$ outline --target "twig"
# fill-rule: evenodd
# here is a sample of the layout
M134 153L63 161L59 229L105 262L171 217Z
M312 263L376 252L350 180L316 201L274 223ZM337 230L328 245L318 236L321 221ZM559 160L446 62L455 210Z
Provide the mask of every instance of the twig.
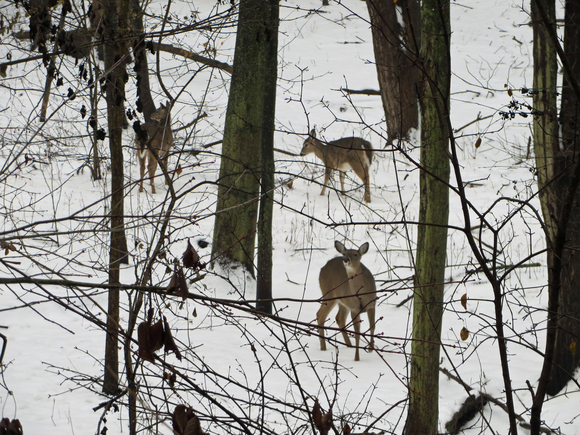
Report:
M381 95L379 90L370 89L366 89L358 90L346 88L341 88L340 90L348 94L352 94L373 95Z
M493 117L493 114L483 117L479 116L481 115L481 111L479 114L478 112L477 118L474 120L455 130L454 132L457 133L471 125L480 121Z
M7 337L4 335L0 333L0 337L3 341L2 349L0 353L0 368L2 365L2 363L5 352L6 346L7 348Z
M223 62L218 61L214 59L208 58L187 50L169 44L165 44L159 43L154 42L153 45L157 50L166 52L181 56L199 63L215 68L220 69L230 74L234 73L233 72L233 66Z
M300 157L300 154L293 153L291 152L276 148L274 148L274 151L291 156L296 157Z

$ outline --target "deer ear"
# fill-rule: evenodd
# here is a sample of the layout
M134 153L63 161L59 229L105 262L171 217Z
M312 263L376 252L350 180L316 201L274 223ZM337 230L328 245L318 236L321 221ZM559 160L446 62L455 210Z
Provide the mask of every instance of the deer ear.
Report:
M369 247L369 243L367 242L364 243L364 244L359 247L359 252L362 256L363 255L368 252Z
M344 246L341 242L337 241L335 241L335 248L339 253L343 254L346 250Z
M309 134L311 136L314 138L316 138L316 131L313 127L313 130L312 128Z

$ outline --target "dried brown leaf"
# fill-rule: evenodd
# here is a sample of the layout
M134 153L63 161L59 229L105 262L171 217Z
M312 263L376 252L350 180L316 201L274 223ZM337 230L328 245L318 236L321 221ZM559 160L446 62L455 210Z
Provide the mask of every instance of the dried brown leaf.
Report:
M467 294L463 294L465 295L462 295L461 300L461 304L465 310L466 308L467 310Z
M167 293L176 295L181 297L185 300L188 295L188 289L187 282L184 275L182 267L176 265L176 269L174 273L167 288Z
M349 425L347 424L349 423L346 423L343 428L343 435L349 435L351 433L351 429Z
M312 417L314 424L315 422L316 427L320 427L322 420L322 415L320 407L318 400L316 400L312 410Z
M153 362L155 358L151 349L149 338L149 333L150 325L146 322L142 322L138 327L138 347L139 345L138 353L139 357L146 361Z
M332 427L332 412L330 409L326 414L322 414L322 412L319 403L316 401L312 411L312 418L320 434L321 435L327 435Z
M204 433L201 429L200 419L195 414L193 409L184 405L177 405L172 416L173 427L175 435L204 435Z
M187 423L191 415L193 415L193 409L189 408L184 405L180 404L181 405L177 405L172 416L172 421L174 432L178 435L184 435Z
M3 418L0 422L0 435L23 435L23 429L21 424L18 419L14 419L11 421L7 418Z
M197 268L199 265L200 257L195 249L188 240L188 245L183 255L183 265L187 268Z
M164 343L164 332L163 323L161 319L159 321L152 325L149 330L149 337L151 349L154 352L161 349Z
M193 414L186 424L184 435L202 435L203 433L201 430L201 426L199 418L194 414Z
M182 360L182 356L173 338L169 325L165 316L163 317L165 330L164 331L164 352L167 353L173 351L180 362Z
M138 327L138 343L139 347L138 354L143 359L150 362L154 362L154 352L162 348L163 347L164 339L163 323L161 319L153 325L151 325L154 309L149 309L148 314L148 318L146 322L142 322Z
M469 330L468 332L467 328L463 327L460 333L460 339L464 341L468 339L469 335Z

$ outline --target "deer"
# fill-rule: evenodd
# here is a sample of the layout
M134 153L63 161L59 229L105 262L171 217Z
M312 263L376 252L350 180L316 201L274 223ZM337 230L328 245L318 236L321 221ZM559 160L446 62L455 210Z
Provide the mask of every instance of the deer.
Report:
M174 143L173 134L171 129L170 106L169 100L165 106L162 102L160 106L151 116L151 120L142 125L134 125L138 144L138 148L137 153L140 166L140 185L139 192L144 192L143 181L145 173L145 168L147 168L151 186L152 194L156 193L154 181L155 174L158 164L158 158L163 160L166 164L169 152Z
M365 265L361 263L361 257L369 250L369 242L364 243L357 249L347 250L341 242L335 241L334 247L342 256L332 258L321 268L319 276L319 283L322 294L321 306L317 313L317 320L321 351L326 351L324 325L328 316L334 307L338 304L338 312L336 316L336 322L341 331L345 343L348 347L352 347L351 341L346 331L346 320L349 312L350 312L355 332L356 351L354 361L360 361L359 350L361 314L366 312L369 320L371 337L369 345L370 352L374 349L375 314L376 294L376 285L373 275Z
M365 189L364 198L364 202L371 203L369 168L372 162L373 156L373 149L369 141L356 137L351 137L343 138L326 143L324 143L316 138L316 132L313 128L309 134L303 145L300 155L303 156L313 153L322 161L325 167L325 175L324 184L320 195L324 197L331 175L334 170L338 170L340 174L341 192L343 196L345 194L344 183L345 170L352 169L362 181Z

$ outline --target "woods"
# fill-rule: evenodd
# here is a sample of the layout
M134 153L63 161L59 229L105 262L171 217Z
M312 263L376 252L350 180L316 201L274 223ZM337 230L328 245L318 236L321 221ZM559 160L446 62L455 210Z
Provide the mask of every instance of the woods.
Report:
M11 0L0 6L1 143L0 258L0 391L3 404L1 431L64 432L311 434L535 433L576 433L578 305L575 284L579 166L576 161L577 109L580 93L576 68L578 3L537 0L515 7L496 1L468 6L446 1L290 2L267 0L213 3L180 2Z

